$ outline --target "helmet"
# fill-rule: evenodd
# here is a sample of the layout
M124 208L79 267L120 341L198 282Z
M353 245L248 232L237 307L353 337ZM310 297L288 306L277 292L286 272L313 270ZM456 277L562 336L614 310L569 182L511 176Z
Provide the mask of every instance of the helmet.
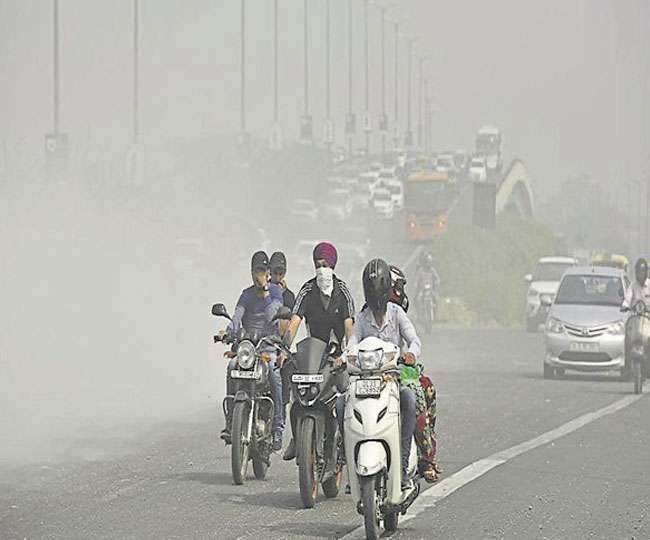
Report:
M391 283L391 274L389 265L382 259L377 258L370 261L365 268L362 276L363 288L366 302L372 311L379 312L385 312L392 288Z
M635 265L635 276L636 280L639 285L643 286L648 278L648 266L647 262L645 258L639 258Z
M389 300L390 301L402 307L406 311L408 311L409 301L405 291L405 286L407 282L405 275L401 269L393 265L390 265L391 285L391 290Z
M271 255L270 260L270 267L271 271L276 270L280 270L284 273L287 269L287 264L286 257L284 253L280 251L276 251Z
M253 254L251 261L251 271L253 272L260 269L269 270L269 262L268 255L263 251L258 251Z
M420 258L420 265L425 267L429 267L433 266L433 255L429 252L423 252Z

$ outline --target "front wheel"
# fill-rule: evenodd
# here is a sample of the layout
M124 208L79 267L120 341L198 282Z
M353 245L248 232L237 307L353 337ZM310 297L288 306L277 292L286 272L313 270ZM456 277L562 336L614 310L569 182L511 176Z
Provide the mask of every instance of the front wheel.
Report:
M376 476L364 476L359 478L361 496L361 500L363 508L364 523L367 540L378 540L380 533L380 519L376 488Z
M305 417L300 424L298 443L299 469L299 483L302 502L305 508L313 508L317 495L318 486L316 476L316 459L314 439L315 428L314 419L310 417Z
M250 441L245 441L247 433L248 427L249 414L251 414L249 402L237 402L234 407L233 411L232 428L232 442L231 465L233 480L236 485L243 485L247 470L249 457Z
M634 394L641 394L643 385L643 378L641 362L637 360L633 362Z
M425 311L425 330L426 334L431 334L432 330L433 321L435 316L434 311L434 307L432 299L428 299L426 304Z

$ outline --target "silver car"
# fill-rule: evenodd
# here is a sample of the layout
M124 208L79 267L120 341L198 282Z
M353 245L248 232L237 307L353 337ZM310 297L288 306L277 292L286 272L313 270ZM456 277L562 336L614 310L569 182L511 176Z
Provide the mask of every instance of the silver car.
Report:
M543 368L544 378L551 378L563 375L566 370L588 371L586 372L617 370L623 372L625 365L624 353L625 331L625 317L620 309L629 285L629 280L623 271L619 269L600 267L573 267L565 272L560 284L557 295L550 309L545 328L546 351Z

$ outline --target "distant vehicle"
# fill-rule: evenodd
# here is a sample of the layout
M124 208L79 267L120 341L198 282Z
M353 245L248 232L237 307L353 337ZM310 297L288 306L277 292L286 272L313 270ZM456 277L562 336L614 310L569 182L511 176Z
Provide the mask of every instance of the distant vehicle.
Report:
M404 206L404 195L403 182L398 179L390 180L384 184L386 189L390 192L393 202L395 210L399 211L403 210Z
M395 166L391 166L389 167L385 167L379 171L379 178L386 179L390 179L396 177L397 173L397 170Z
M461 171L465 171L468 167L469 163L469 157L467 151L463 149L458 149L453 153L453 157L454 163L456 168Z
M290 206L290 215L296 218L300 218L306 221L315 222L318 216L318 210L313 200L309 199L295 199Z
M607 267L618 268L628 273L629 269L629 260L623 255L622 255L603 252L592 255L591 264L595 266L603 266Z
M545 340L546 352L543 364L544 379L562 375L568 370L591 372L617 370L625 377L625 316L621 312L621 306L629 286L629 281L623 270L607 267L572 267L564 273L557 295L550 309L545 329Z
M478 156L484 156L486 160L486 165L489 171L501 171L503 161L502 152L502 140L500 132L497 127L489 126L484 126L479 129L476 138L475 147L475 154Z
M372 172L380 172L384 167L384 165L380 162L371 162L369 166L369 171Z
M469 175L471 180L477 182L485 182L487 179L487 169L486 162L484 157L473 157L470 163L469 170Z
M538 330L540 325L544 324L549 310L557 293L561 278L565 271L578 264L577 259L570 257L544 257L538 260L534 274L525 275L525 279L529 286L526 297L526 330L531 333Z
M346 189L335 189L329 193L322 207L323 219L328 220L343 221L349 216L352 211L352 200L350 191Z
M358 180L358 184L360 187L359 192L367 194L368 199L372 198L374 194L374 190L378 188L379 184L379 172L366 172L360 174Z
M436 166L436 172L446 172L450 174L450 175L456 171L456 168L452 154L442 154L437 157Z
M392 219L394 216L394 203L390 191L385 188L380 188L376 190L373 199L373 208L378 215L386 219Z
M447 227L448 221L447 212L455 194L447 173L431 172L424 171L409 175L404 185L405 209L407 216L407 235L410 240L429 240L444 233Z

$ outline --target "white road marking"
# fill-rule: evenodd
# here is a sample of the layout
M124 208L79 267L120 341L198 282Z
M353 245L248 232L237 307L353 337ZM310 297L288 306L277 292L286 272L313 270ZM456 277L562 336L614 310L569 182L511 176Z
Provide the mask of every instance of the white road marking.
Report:
M618 411L637 401L643 395L629 395L598 410L580 416L556 428L527 441L474 462L468 465L459 471L423 492L409 509L406 516L400 516L400 524L416 517L423 512L428 511L438 502L456 491L465 485L482 476L494 468L507 462L522 454L549 443L571 433L600 418ZM365 538L365 531L363 527L359 527L341 538L348 540Z

